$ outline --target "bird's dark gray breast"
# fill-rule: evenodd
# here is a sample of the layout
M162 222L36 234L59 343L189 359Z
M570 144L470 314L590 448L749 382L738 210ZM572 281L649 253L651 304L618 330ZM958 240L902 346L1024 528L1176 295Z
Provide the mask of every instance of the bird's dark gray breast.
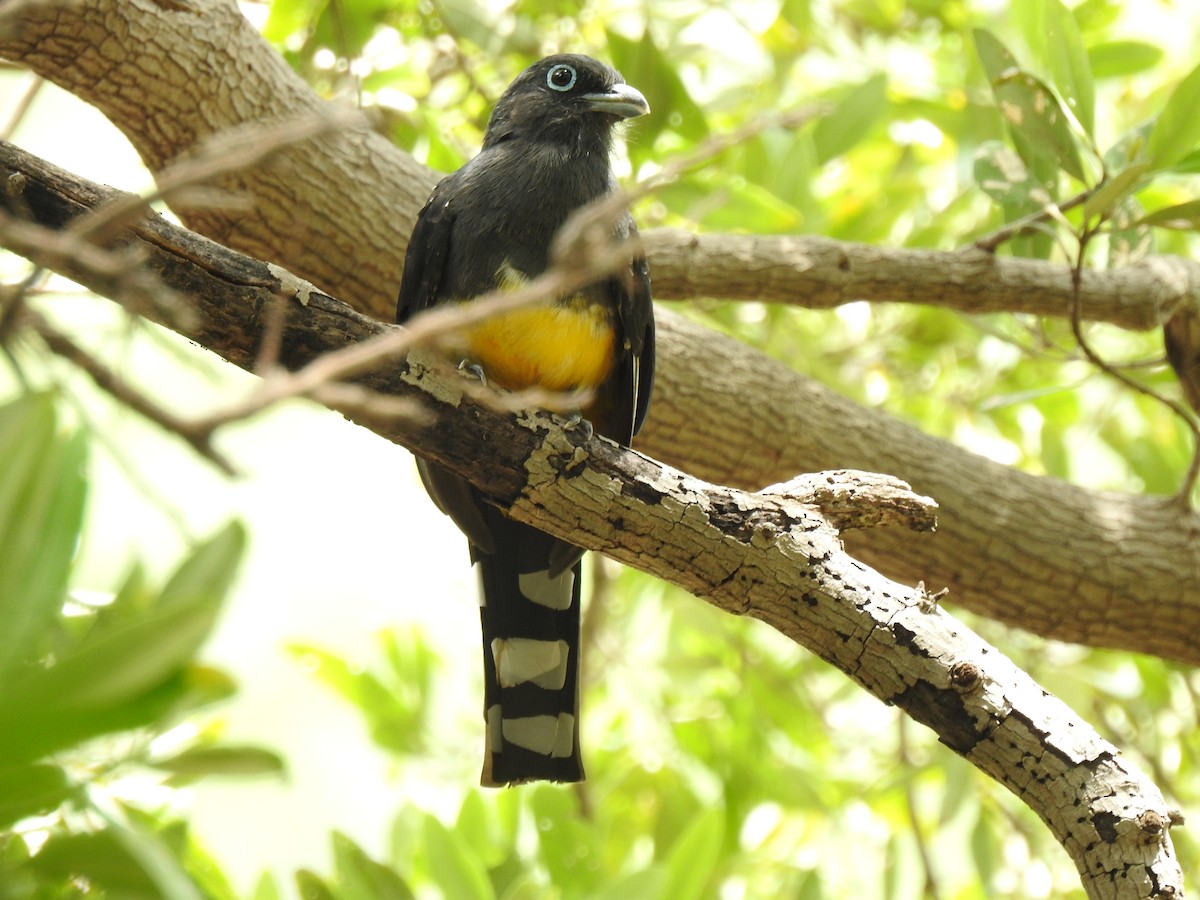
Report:
M541 274L549 266L549 249L555 235L572 212L614 189L606 152L573 154L558 146L515 141L502 144L480 154L458 173L460 180L450 202L457 207L446 272L454 273L444 288L444 295L462 300L494 288L497 273L505 263L531 278Z

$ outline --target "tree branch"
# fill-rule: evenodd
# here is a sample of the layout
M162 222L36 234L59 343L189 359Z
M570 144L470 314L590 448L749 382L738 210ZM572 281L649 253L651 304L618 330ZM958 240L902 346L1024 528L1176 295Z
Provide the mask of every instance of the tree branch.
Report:
M998 256L973 246L951 251L880 247L811 236L765 236L718 234L693 234L677 230L656 230L644 235L658 299L716 298L780 303L821 310L860 300L940 306L967 314L1022 313L1045 317L1069 318L1072 307L1071 266L1037 260ZM1176 256L1150 256L1120 270L1084 270L1080 292L1080 309L1083 319L1114 324L1129 329L1146 330L1161 326L1178 309L1200 310L1200 263Z
M891 482L880 485L842 473L822 484L809 479L755 494L703 481L579 429L564 430L561 420L539 413L507 414L465 396L459 379L440 376L411 359L361 374L359 384L419 404L427 414L418 420L362 421L373 430L464 476L515 518L678 584L727 612L759 618L830 662L871 693L933 729L942 742L1006 786L1039 814L1075 861L1090 897L1106 897L1117 880L1138 897L1169 897L1183 891L1167 828L1173 817L1157 788L1070 710L918 590L892 582L848 555L833 527L803 500L821 497L853 522L855 506L871 506L881 487L917 529L928 528L927 503ZM273 266L245 257L149 216L120 235L167 285L190 293L201 313L173 327L246 369L255 366L271 308L280 294L295 296L282 327L281 362L294 368L326 354L389 332L390 328L362 315ZM19 205L61 228L88 209L35 176L26 157ZM65 274L110 290L121 282L58 254L52 261ZM97 202L112 201L114 192L78 182L73 189ZM4 182L11 186L13 148L5 148Z

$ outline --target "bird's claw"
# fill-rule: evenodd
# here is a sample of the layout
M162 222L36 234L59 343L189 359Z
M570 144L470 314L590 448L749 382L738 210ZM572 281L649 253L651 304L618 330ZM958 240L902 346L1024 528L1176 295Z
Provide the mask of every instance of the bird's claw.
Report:
M573 431L577 429L583 432L584 440L590 440L594 433L592 425L581 413L577 412L570 415L566 420L563 428L568 431Z
M486 387L487 381L486 375L482 366L476 363L472 363L468 360L464 359L458 364L458 369L474 377Z

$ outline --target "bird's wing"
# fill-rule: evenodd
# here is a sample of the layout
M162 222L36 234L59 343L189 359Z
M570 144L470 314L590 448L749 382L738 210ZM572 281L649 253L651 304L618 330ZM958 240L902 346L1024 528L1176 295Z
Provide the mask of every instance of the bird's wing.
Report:
M458 181L456 173L445 178L436 186L429 199L418 215L408 246L397 304L396 321L402 324L440 300L439 291L443 278L446 261L449 255L453 225L457 210L452 207L452 198Z

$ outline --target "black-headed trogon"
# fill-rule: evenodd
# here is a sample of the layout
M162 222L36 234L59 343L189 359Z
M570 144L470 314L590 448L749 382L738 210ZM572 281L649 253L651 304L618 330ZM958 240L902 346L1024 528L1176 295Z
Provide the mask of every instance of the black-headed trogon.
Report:
M398 323L435 304L467 301L498 288L512 287L547 270L552 239L573 211L616 189L609 159L615 124L650 111L646 99L614 70L584 55L555 55L530 66L513 81L492 110L480 154L438 184L418 218L408 248L398 301ZM485 757L481 783L500 785L539 780L570 782L584 779L579 744L580 549L502 515L461 477L419 461L422 479L433 500L466 533L480 577L485 679ZM654 329L647 263L640 256L610 277L548 304L493 317L471 328L465 338L464 361L481 368L488 382L507 389L592 390L593 399L583 413L598 433L627 446L645 418L653 378ZM616 238L627 238L637 231L627 212L615 223Z

